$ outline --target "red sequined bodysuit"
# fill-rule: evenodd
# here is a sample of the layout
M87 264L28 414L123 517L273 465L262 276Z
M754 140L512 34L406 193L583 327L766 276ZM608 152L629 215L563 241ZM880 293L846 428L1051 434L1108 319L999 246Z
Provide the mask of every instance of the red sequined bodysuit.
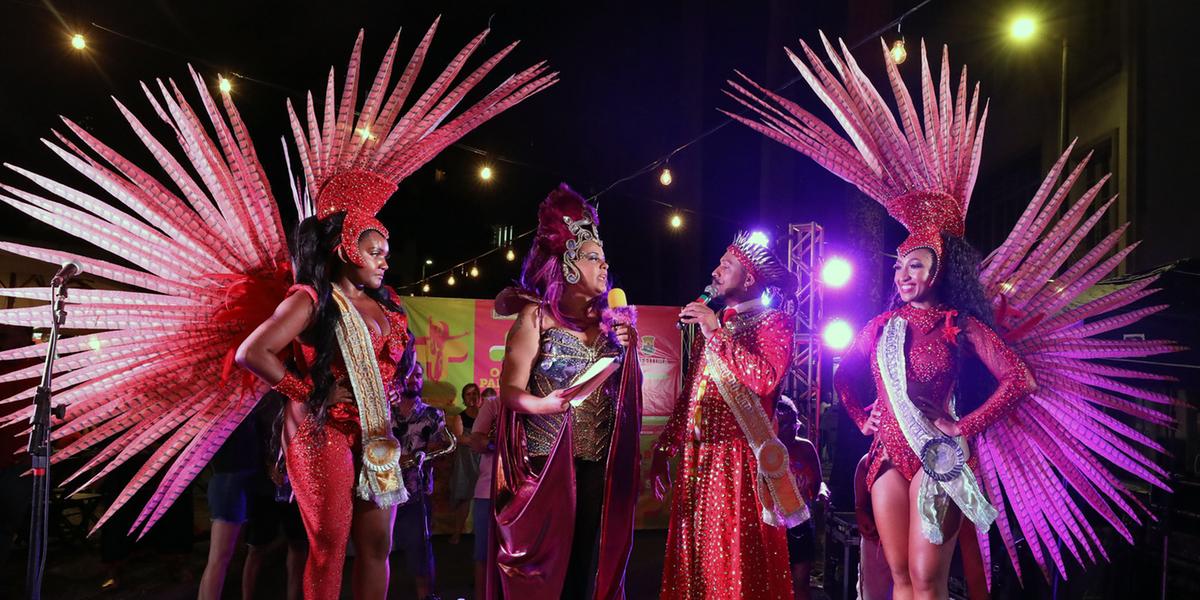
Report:
M756 489L757 462L735 417L705 369L704 346L720 355L744 385L760 396L768 415L772 415L779 384L790 364L792 353L792 321L784 312L758 307L736 315L709 339L694 346L692 368L684 387L687 395L679 399L657 446L673 454L683 450L682 469L673 487L670 522L661 595L661 599L756 600L789 599L793 597L785 529L764 525Z
M877 345L882 327L894 315L908 322L905 344L906 372L909 397L926 418L932 422L938 418L954 419L952 400L957 369L954 346L963 338L966 343L963 349L976 355L998 382L997 388L981 406L958 421L961 434L969 440L997 420L1034 389L1033 379L1024 363L999 337L993 330L973 317L957 318L956 311L941 307L921 309L906 305L875 318L865 327L843 359L834 377L835 392L850 416L861 429L869 417L872 402L881 401L881 417L871 446L867 481L869 490L878 476L889 466L894 466L909 481L922 469L921 461L910 447L888 402L876 355ZM977 469L972 458L968 464Z
M340 593L345 552L353 513L353 502L361 451L360 428L357 406L352 402L340 402L330 406L323 432L311 415L304 420L286 446L287 469L309 540L309 548L304 577L304 598L309 599L336 599ZM385 310L389 326L389 332L378 334L368 326L385 390L390 398L395 385L396 366L408 342L407 317L402 313ZM339 356L331 363L331 370L340 384L350 388L344 360ZM311 365L316 355L315 347L302 343L301 347L305 365ZM317 303L316 292L310 286L296 285L288 292L304 291Z

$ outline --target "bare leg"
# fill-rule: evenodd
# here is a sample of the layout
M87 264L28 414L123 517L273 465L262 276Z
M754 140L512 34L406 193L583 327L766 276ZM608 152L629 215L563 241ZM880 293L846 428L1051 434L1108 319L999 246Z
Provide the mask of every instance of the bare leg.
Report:
M925 476L923 472L916 475L910 485L909 505L910 509L909 517L908 568L915 599L923 600L930 599L948 599L948 580L950 565L956 544L962 516L956 505L951 501L942 527L943 543L937 545L930 543L920 531L916 500L920 482Z
M213 520L211 529L209 553L206 566L200 582L198 600L220 600L230 560L236 550L241 524L218 520Z
M913 587L909 571L909 541L910 533L909 482L894 468L890 468L878 476L870 492L873 512L885 558L892 573L893 587L893 599L898 600L911 600L913 596Z
M271 545L248 545L246 557L243 569L241 590L243 600L249 600L254 598L257 585L257 578L264 560L271 550Z
M391 535L394 523L395 508L380 508L372 503L355 498L354 503L354 513L350 532L356 552L353 569L353 595L356 600L384 600L387 595L389 576L388 556L391 548Z

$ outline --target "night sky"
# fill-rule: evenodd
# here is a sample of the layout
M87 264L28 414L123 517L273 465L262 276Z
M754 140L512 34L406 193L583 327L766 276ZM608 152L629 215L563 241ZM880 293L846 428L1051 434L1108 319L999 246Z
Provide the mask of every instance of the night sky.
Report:
M372 75L393 33L402 28L399 56L405 59L438 13L443 19L418 86L425 84L475 34L491 24L492 35L470 66L514 39L523 42L480 87L490 89L505 75L545 58L561 75L561 83L476 129L462 143L487 155L453 147L404 182L380 218L391 228L394 261L387 282L397 286L416 281L427 257L438 271L490 248L492 225L513 225L518 233L533 227L537 202L560 181L590 196L725 120L715 109L734 105L721 92L736 68L775 88L796 76L781 49L802 37L814 44L818 28L853 44L920 2L627 2L607 3L517 2L459 3L362 1L324 2L262 2L70 1L0 0L0 159L78 184L81 179L37 142L66 114L141 166L151 166L151 157L132 136L108 96L117 96L167 141L171 140L143 96L137 82L172 77L195 102L185 65L190 63L215 86L219 72L233 80L235 100L250 129L288 223L294 222L279 137L291 138L283 101L301 102L305 89L322 89L330 65L338 69L338 87L358 29L365 28L364 73ZM627 288L632 302L676 304L694 295L732 234L739 228L761 228L778 236L789 222L819 221L829 229L830 248L836 250L848 227L846 213L865 200L804 158L738 125L731 125L676 154L670 164L675 181L668 189L658 184L656 171L621 184L599 198L602 232L616 283ZM1058 62L1053 51L1020 55L1000 47L997 30L1006 9L989 2L934 1L904 21L903 30L913 57L922 36L935 48L949 42L955 72L967 60L993 104L981 183L1037 142L1046 127L1053 127ZM519 262L507 263L500 252L478 263L483 276L448 289L444 276L432 282L434 295L489 298L516 275ZM0 237L68 245L6 205L0 208ZM878 41L869 41L855 52L870 74L882 76ZM810 91L801 82L784 93L821 114ZM90 48L83 54L69 48L69 32L86 34ZM495 167L495 179L484 185L475 174L484 162ZM674 210L683 210L684 228L674 232L666 225ZM5 171L0 182L31 189L19 175ZM898 227L887 223L888 247L901 235ZM915 75L917 62L910 59L905 76ZM516 243L523 255L529 238ZM1084 51L1078 69L1088 68Z

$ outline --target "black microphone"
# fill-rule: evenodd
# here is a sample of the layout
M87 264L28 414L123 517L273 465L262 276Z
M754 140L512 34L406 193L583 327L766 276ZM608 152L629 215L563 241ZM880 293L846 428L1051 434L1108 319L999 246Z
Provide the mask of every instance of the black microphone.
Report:
M62 264L60 268L52 279L51 286L59 286L64 284L70 280L82 274L83 270L82 266L76 260L68 260Z
M708 305L717 294L716 289L711 285L707 285L700 295L695 301ZM677 321L677 329L683 329L687 324L681 319Z

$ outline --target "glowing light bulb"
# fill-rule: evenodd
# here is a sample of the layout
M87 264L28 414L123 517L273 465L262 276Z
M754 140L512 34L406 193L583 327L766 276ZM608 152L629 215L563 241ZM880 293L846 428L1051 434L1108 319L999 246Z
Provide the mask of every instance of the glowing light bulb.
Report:
M479 171L479 178L484 181L489 181L493 178L494 174L493 169L489 166L482 166Z
M81 34L74 34L71 38L71 44L74 49L79 50L83 50L87 48L87 43L85 37Z
M480 274L478 267L473 265L469 271L469 275L473 278L477 278Z
M510 249L509 249L506 254L506 260L510 262L514 261L516 258L516 254L514 250Z
M822 335L824 343L832 349L837 350L843 350L849 346L852 340L854 333L852 329L848 323L841 319L834 319L827 324L824 329Z
M770 241L766 234L760 231L755 231L751 233L748 242L751 244L758 245L764 247L769 247Z
M218 85L220 91L224 93L230 93L232 89L232 82L223 76L219 76Z
M431 288L429 284L425 283L422 287L422 292L425 293L429 293Z
M894 63L898 65L904 63L907 58L907 51L905 45L905 41L902 39L898 39L893 42L889 52Z
M845 259L838 257L831 257L824 262L821 271L821 280L828 286L834 288L840 288L847 284L853 273L852 265Z
M673 181L672 171L668 168L664 167L660 173L659 177L659 181L661 185L665 186L669 186Z
M671 228L676 229L680 229L683 224L683 220L681 214L675 213L670 217L669 224Z
M454 286L456 283L456 279L455 277L452 273L448 278L446 283L450 286Z
M1037 29L1037 21L1031 16L1023 15L1014 19L1010 25L1009 33L1015 39L1021 41L1026 41L1032 38Z

